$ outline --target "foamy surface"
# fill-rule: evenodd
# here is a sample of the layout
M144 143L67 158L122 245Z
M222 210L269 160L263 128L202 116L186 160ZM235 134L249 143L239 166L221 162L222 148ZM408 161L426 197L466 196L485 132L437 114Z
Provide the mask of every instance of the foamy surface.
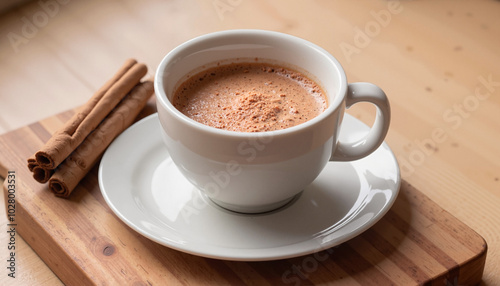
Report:
M261 132L288 128L305 122L315 117L325 110L328 104L324 93L317 83L297 71L265 63L234 63L211 68L190 77L177 89L172 102L175 107L188 117L206 125L221 129L244 132Z

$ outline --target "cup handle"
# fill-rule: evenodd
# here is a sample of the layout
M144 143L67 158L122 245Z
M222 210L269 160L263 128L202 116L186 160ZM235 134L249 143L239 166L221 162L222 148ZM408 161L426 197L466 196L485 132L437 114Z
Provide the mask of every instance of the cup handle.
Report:
M333 150L330 161L350 161L362 158L370 154L378 148L382 143L388 131L390 122L390 107L388 99L385 93L377 86L373 84L364 82L349 83L345 101L347 109L359 102L368 102L374 104L377 109L375 121L370 131L362 138L354 142L338 142L335 150Z

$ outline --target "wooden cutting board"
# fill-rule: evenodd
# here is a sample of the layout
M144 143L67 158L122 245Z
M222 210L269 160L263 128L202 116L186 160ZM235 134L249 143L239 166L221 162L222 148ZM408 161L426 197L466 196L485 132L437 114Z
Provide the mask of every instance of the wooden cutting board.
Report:
M481 236L441 208L415 188L403 181L400 193L394 205L378 223L357 237L341 245L316 254L283 260L262 262L236 262L202 258L167 248L143 237L121 222L108 207L99 190L96 166L80 184L69 199L56 198L48 190L47 186L39 184L33 180L26 166L26 159L36 151L75 111L71 110L0 136L0 176L5 177L13 174L16 182L14 190L8 186L8 179L4 184L4 194L15 192L15 229L66 285L172 285L176 284L193 285L207 284L212 285L303 285L337 283L341 285L359 284L364 285L469 285L480 283L485 263L487 244ZM150 102L141 116L155 112L154 103Z

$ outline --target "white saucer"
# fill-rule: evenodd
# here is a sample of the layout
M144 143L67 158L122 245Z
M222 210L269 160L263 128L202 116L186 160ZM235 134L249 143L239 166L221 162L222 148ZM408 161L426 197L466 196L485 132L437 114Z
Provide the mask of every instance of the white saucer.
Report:
M120 219L137 232L158 243L177 250L201 256L220 259L248 261L257 261L281 259L309 254L335 246L358 235L376 223L390 208L397 196L400 184L400 172L395 156L385 143L376 151L366 158L351 162L330 162L316 180L288 205L271 213L252 215L234 213L220 208L203 195L182 176L173 163L161 139L157 114L153 114L135 124L124 132L109 146L102 159L99 170L99 185L107 204ZM354 132L340 134L343 140L354 138L367 131L368 127L350 115L345 115L343 127Z

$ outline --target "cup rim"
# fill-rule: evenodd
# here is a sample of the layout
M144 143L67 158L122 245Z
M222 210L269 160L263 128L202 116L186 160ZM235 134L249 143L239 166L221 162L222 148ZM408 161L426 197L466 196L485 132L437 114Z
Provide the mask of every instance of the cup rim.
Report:
M155 74L154 87L155 89L156 101L172 114L179 120L191 127L201 131L211 133L222 136L241 137L249 138L271 136L285 135L306 129L324 120L337 110L342 104L344 100L347 88L347 82L346 75L339 61L323 48L311 42L299 37L275 31L252 29L233 29L205 34L191 39L179 45L173 49L163 58L158 67ZM322 53L335 67L338 73L340 85L338 91L333 100L324 111L317 116L307 121L297 125L283 129L261 132L248 132L219 129L196 121L190 118L175 108L168 98L163 86L163 77L166 65L174 59L179 54L186 49L205 41L217 38L222 38L243 35L260 35L270 37L279 37L298 42Z

